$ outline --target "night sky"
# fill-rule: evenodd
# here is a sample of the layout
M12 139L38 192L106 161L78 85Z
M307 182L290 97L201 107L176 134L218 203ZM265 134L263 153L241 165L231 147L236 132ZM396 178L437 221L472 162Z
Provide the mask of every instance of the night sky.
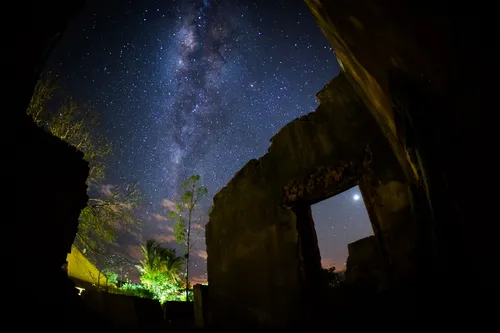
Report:
M143 222L141 233L133 236L120 235L117 241L122 254L136 259L140 257L139 244L150 237L174 247L175 242L169 223L165 218L168 202L176 197L180 182L192 174L199 174L210 195L199 208L206 212L213 197L249 159L261 157L269 147L269 139L285 124L317 108L315 94L340 71L335 55L302 0L244 1L231 0L221 1L100 1L92 0L71 24L51 56L46 71L59 80L60 88L55 100L70 96L84 107L95 110L102 118L102 133L114 144L114 153L109 162L106 184L117 185L138 181L145 198L139 214ZM362 200L352 199L359 190L355 188L312 207L324 263L342 268L347 252L347 243L372 233ZM193 281L204 280L206 274L204 240L199 239L193 257ZM201 238L207 218L205 214L196 230Z

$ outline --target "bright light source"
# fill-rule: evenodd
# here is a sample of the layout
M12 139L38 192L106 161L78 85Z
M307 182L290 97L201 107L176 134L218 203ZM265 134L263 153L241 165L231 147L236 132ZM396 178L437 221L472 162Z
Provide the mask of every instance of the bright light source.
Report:
M78 295L82 295L82 294L85 289L86 288L78 287L74 287L79 290L79 291Z
M353 197L354 200L357 201L361 198L360 197L358 194L355 194Z

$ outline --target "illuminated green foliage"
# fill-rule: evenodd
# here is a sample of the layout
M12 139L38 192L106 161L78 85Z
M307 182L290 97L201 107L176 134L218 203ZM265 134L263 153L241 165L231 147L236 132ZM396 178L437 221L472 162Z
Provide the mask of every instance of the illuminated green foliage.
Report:
M127 282L120 287L120 292L125 295L132 296L134 296L144 298L149 298L154 299L154 294L145 286L146 285Z
M89 198L88 204L82 211L79 218L79 228L76 240L76 244L97 252L101 249L103 244L107 242L114 242L115 238L115 229L119 227L123 230L128 230L138 225L134 212L141 200L141 195L137 184L134 183L127 186L123 190L117 186L107 187L105 191L101 191L98 196Z
M141 274L141 282L154 296L153 298L158 300L162 304L167 301L176 301L185 299L181 282L180 273L183 268L183 258L177 256L175 249L165 248L161 247L158 243L153 240L148 240L145 245L141 246L141 251L144 258L137 267Z
M107 282L112 284L117 285L118 283L118 274L109 270L106 270L103 272L107 279Z
M189 280L189 263L190 251L193 244L191 241L191 235L192 225L195 221L193 214L200 200L209 194L206 187L198 185L200 179L200 175L192 175L181 184L181 194L179 202L176 204L175 209L170 211L168 215L168 218L174 221L174 233L177 242L183 251L185 260L185 270L184 274L185 282L185 299L189 301L189 291L190 287Z
M154 271L142 274L141 279L142 284L154 295L153 299L157 300L162 304L168 301L181 301L185 299L185 296L183 286L178 282L172 281L168 275L164 272L160 271Z
M89 169L88 184L97 184L104 180L106 165L106 160L112 152L112 146L96 129L100 127L99 119L96 114L88 110L84 110L72 98L67 98L59 107L55 112L49 112L46 108L47 102L52 99L57 87L53 81L47 78L46 80L40 80L37 84L29 106L27 112L39 126L45 129L55 136L67 142L84 153L84 159L89 162Z

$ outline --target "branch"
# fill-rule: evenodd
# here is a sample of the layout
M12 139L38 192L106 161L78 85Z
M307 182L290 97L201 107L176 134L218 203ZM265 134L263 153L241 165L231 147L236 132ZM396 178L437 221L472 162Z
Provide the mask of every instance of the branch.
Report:
M103 255L103 254L92 247L82 235L78 232L76 234L83 243L87 246L90 251L98 255Z

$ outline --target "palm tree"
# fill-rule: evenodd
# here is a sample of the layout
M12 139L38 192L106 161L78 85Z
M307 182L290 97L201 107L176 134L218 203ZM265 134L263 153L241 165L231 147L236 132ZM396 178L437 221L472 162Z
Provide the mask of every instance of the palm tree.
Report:
M147 240L145 245L141 245L141 251L144 257L144 259L140 261L140 265L135 265L142 274L151 272L155 270L159 267L159 262L160 258L158 254L158 250L159 246L154 240Z
M174 282L178 282L181 280L180 275L183 269L184 265L184 258L180 257L176 255L176 250L169 248L163 248L159 247L160 256L161 260L160 269L168 275L170 279Z
M144 257L144 259L140 261L140 265L136 266L142 274L154 272L162 272L166 274L172 282L177 282L181 280L179 275L183 267L183 258L176 255L175 249L167 248L162 248L155 240L147 240L145 245L141 246L141 251Z

